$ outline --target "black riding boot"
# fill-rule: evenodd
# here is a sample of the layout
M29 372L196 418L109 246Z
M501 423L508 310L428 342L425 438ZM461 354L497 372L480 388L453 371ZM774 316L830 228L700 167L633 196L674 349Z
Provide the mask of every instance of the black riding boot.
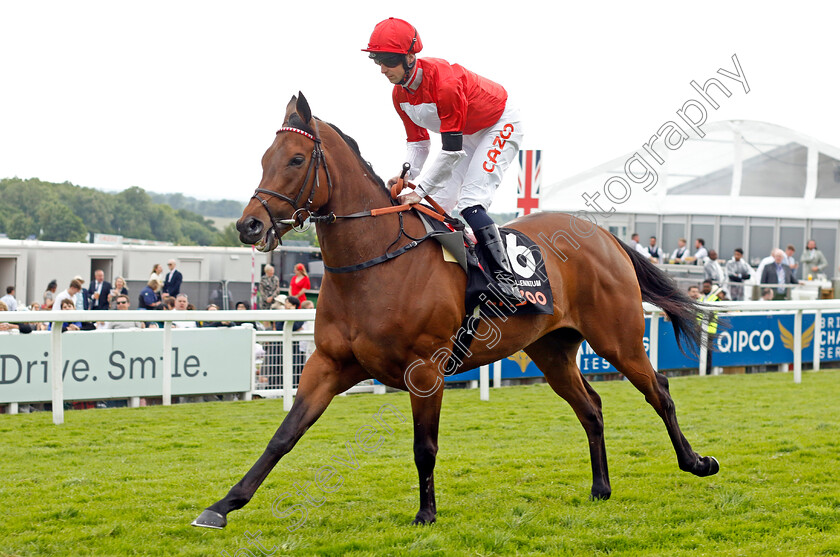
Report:
M524 301L516 284L502 239L496 225L492 224L473 231L477 242L483 249L491 268L489 270L491 275L495 280L499 291L511 304L518 304Z

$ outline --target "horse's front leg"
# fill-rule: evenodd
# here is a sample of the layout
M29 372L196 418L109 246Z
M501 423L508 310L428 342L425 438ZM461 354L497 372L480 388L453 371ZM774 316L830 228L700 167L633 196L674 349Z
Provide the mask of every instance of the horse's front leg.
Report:
M429 382L437 387L428 391L411 389L411 403L414 422L414 456L419 478L420 502L420 507L413 524L428 524L436 521L436 508L434 486L434 469L438 447L438 435L441 405L444 388L442 378L437 383L437 375Z
M227 523L227 514L246 505L271 471L281 458L290 451L306 431L321 415L335 396L351 387L368 376L358 364L341 366L332 360L322 355L316 350L303 369L297 393L292 408L273 436L264 452L253 466L237 484L232 487L226 496L206 509L192 522L193 526L216 528L223 528Z

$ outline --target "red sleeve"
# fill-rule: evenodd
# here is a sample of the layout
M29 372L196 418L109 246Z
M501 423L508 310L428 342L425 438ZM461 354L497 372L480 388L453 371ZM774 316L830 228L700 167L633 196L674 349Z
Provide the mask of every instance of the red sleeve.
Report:
M400 97L400 86L395 86L393 91L392 98L394 106L404 125L408 142L414 142L428 140L430 139L429 133L426 129L416 125L400 107L401 98Z
M308 276L304 276L302 280L301 281L301 285L302 289L306 289L307 290L311 289L311 285L310 280Z

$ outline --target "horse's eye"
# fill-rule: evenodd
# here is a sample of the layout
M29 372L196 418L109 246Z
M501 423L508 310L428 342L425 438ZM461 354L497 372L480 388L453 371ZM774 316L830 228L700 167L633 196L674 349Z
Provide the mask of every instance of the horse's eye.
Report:
M299 166L303 165L305 161L305 157L301 155L296 155L298 156L293 157L290 162L290 166Z

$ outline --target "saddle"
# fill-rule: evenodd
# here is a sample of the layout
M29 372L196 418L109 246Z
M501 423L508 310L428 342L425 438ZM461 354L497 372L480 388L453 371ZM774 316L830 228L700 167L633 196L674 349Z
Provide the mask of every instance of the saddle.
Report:
M465 295L465 312L468 318L478 316L477 311L490 318L534 314L553 314L553 296L539 249L533 241L518 230L502 227L499 232L505 244L517 285L527 301L514 306L493 291L495 282L486 270L489 266L471 234L467 233L461 223L459 229L428 215L423 211L416 211L425 227L427 234L431 235L465 272L467 276L467 285Z

